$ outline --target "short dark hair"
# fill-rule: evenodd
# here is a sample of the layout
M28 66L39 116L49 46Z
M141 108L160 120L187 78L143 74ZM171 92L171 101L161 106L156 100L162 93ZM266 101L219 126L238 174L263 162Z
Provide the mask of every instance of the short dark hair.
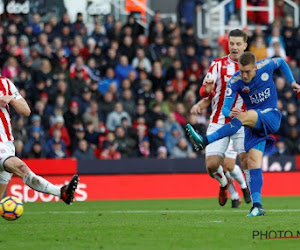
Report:
M242 37L245 43L246 42L247 42L248 37L246 33L243 31L239 29L234 29L229 32L229 37Z
M239 64L242 64L240 65L245 66L251 64L255 64L256 62L256 57L253 53L249 52L246 52L242 54L239 58Z

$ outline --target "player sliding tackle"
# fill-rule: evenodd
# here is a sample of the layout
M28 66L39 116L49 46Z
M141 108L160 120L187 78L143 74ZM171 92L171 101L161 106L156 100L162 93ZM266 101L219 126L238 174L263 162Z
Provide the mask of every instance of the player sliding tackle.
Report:
M59 197L67 204L71 204L74 198L74 193L78 183L78 176L74 175L69 184L62 187L61 188L49 182L44 178L33 173L27 165L22 160L15 156L15 148L13 142L14 138L12 134L11 117L10 118L9 106L12 106L19 115L29 116L31 112L26 100L22 97L13 83L7 78L0 76L0 88L1 92L0 101L0 199L2 199L8 183L10 180L13 173L23 179L23 182L36 191L54 195Z
M295 81L288 66L284 60L280 58L266 59L256 63L255 55L249 52L245 52L239 59L239 71L234 74L230 80L227 86L225 102L222 111L225 117L233 118L231 122L223 126L212 134L205 136L200 135L194 130L190 124L187 124L186 128L189 135L194 144L201 149L205 148L209 144L222 138L233 135L243 126L245 126L245 149L247 154L244 159L244 163L250 171L250 186L253 204L250 213L246 216L258 216L265 215L265 211L263 208L261 198L261 190L263 182L261 166L262 162L263 154L273 143L273 139L267 135L277 132L280 126L281 114L277 107L277 93L275 85L273 81L273 71L278 68L286 77L295 92L300 92L300 86ZM243 112L240 108L235 108L231 109L237 94L240 94L246 105L247 111Z

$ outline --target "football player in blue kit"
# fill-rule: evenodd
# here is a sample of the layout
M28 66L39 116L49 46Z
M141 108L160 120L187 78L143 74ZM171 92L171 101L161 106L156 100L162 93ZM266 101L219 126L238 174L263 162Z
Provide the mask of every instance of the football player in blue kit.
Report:
M257 62L254 54L250 52L245 52L239 59L239 70L232 77L228 83L226 92L226 96L222 112L224 116L233 118L231 122L225 125L215 132L207 136L198 134L189 123L187 124L186 129L192 141L201 149L205 148L208 144L225 137L233 135L243 126L245 126L245 147L246 155L244 164L250 171L250 187L253 205L247 217L265 215L265 211L263 208L261 198L261 191L263 180L261 167L263 155L273 144L273 140L269 135L277 132L280 126L281 119L282 115L277 108L277 93L273 78L273 71L278 68L291 85L295 92L300 92L300 86L296 83L286 62L280 58L265 59ZM246 104L247 111L245 112L238 108L231 108L238 92Z

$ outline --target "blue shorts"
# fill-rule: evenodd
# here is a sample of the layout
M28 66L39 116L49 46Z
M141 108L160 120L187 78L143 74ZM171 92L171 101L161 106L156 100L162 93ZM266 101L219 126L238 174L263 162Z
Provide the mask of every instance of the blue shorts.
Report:
M268 135L277 132L280 126L282 116L279 110L275 108L267 108L269 109L259 110L255 110L258 114L258 126L255 126L255 128L251 128L245 127L245 151L247 152L252 148L253 148L258 144L266 140L265 151L269 151L272 147L274 142L274 139Z

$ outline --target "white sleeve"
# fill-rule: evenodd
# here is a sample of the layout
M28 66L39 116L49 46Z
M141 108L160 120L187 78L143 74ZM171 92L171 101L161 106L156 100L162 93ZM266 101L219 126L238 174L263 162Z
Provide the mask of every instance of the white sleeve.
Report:
M211 64L209 69L205 77L207 79L213 79L215 83L217 81L218 77L218 69L219 65L218 62L214 61Z
M6 79L8 83L8 88L10 91L14 99L18 99L17 100L22 98L22 97L19 92L18 90L11 80L7 79Z

